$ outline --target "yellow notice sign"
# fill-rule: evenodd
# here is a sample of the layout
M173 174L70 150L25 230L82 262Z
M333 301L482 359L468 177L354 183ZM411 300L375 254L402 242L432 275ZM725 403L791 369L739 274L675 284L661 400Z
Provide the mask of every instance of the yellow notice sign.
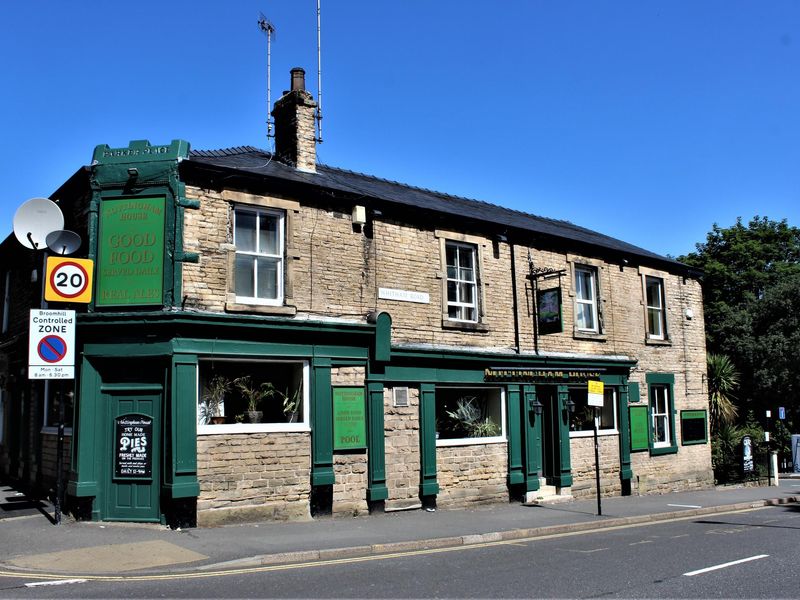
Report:
M87 303L91 302L94 262L88 259L51 256L47 258L44 300L51 302Z
M603 407L604 385L602 381L596 381L590 380L588 383L588 393L587 402L588 406Z

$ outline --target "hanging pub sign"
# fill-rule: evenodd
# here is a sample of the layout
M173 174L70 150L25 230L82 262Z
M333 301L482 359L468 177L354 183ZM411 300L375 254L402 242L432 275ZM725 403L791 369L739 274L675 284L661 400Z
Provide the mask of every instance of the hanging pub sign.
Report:
M165 196L136 198L104 199L100 202L100 220L97 267L97 291L95 297L95 306L158 305L163 304Z
M153 417L139 414L128 414L117 417L115 421L115 478L152 478L152 441Z
M359 449L366 448L366 416L364 387L334 387L333 392L333 418L334 450Z
M538 334L545 334L558 333L562 332L562 314L561 291L560 287L542 290L537 290L536 295Z

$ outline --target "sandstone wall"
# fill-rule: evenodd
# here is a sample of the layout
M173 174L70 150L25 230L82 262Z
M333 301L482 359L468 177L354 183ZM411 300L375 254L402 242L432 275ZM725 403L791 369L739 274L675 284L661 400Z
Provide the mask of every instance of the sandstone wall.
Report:
M386 472L386 483L389 495L385 505L387 509L408 507L419 503L420 467L419 409L419 390L415 388L408 388L408 407L393 407L393 388L386 388L384 394L384 409Z
M508 455L506 443L493 443L462 446L438 447L436 452L437 468L437 479L440 489L437 499L437 506L454 507L486 503L508 501L507 476Z
M306 433L251 433L247 434L200 435L197 440L198 458L198 477L201 489L197 504L199 525L214 525L219 523L263 519L290 520L310 519L310 492L311 452L310 435Z

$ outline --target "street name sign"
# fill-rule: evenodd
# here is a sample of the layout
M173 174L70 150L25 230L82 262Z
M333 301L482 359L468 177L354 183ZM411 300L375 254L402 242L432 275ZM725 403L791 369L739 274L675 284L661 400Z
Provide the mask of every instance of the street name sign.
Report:
M74 379L75 343L75 310L51 310L30 309L28 379Z

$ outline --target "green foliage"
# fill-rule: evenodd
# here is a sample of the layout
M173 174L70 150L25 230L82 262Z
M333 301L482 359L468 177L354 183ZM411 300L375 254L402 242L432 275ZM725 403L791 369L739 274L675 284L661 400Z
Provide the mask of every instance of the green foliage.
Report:
M488 417L483 417L481 409L476 405L478 401L476 397L472 396L458 399L456 410L452 411L446 411L446 413L453 423L453 429L467 437L490 437L499 435L500 431L500 427Z
M224 402L225 396L232 390L232 382L226 377L222 375L216 375L208 382L204 388L202 397L203 403L201 407L201 419L204 424L210 424L212 417L220 416L220 408Z
M268 396L267 383L263 383L259 385L253 383L252 377L248 375L234 379L233 383L239 391L247 404L247 410L252 412L258 410L261 403Z
M797 367L800 344L800 229L788 225L787 220L775 221L756 216L745 227L740 218L732 227L722 228L715 224L704 243L697 244L696 251L678 259L704 271L703 284L706 333L708 352L727 355L740 373L740 386L737 393L739 406L757 409L760 416L766 408L788 407L790 421L800 424L800 371Z
M712 435L718 431L722 425L732 425L738 415L738 410L734 402L735 397L734 392L739 386L739 374L728 356L709 353L707 359L708 386L710 410L710 422Z

